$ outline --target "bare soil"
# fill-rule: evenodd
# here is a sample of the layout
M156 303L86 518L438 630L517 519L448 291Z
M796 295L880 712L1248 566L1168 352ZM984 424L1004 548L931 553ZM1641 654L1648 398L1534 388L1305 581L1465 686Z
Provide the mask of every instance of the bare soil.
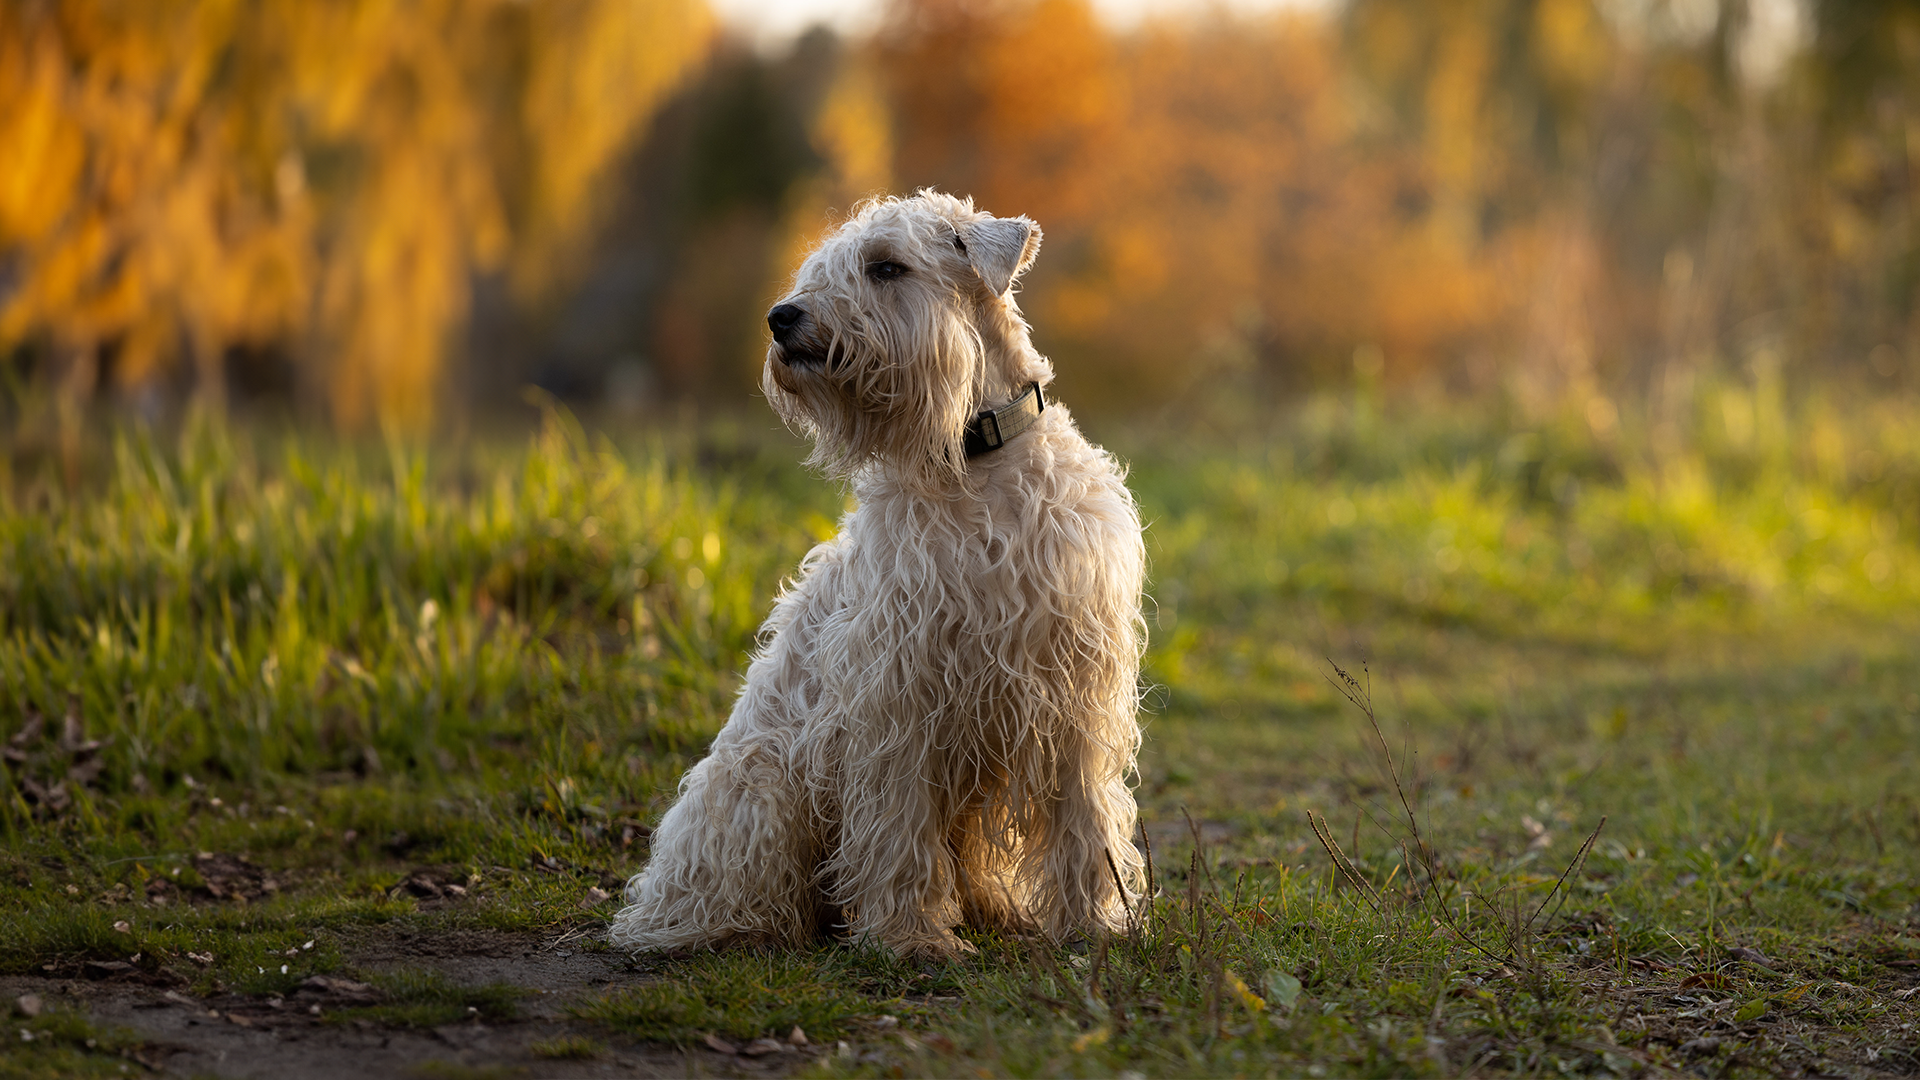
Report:
M424 1030L383 1025L366 1019L345 1020L310 1011L312 995L295 995L285 1000L221 994L205 997L140 981L136 973L105 973L104 979L0 977L0 1001L36 994L49 1006L84 1009L99 1026L131 1030L143 1041L137 1060L163 1075L304 1080L345 1077L496 1075L551 1077L787 1076L832 1048L810 1047L751 1057L625 1041L568 1016L566 1004L609 985L646 979L619 953L570 949L568 941L486 931L456 931L436 934L382 933L364 938L348 951L346 970L364 975L400 968L433 970L465 986L504 982L530 991L511 1021L482 1022L478 1019ZM535 1054L532 1045L571 1035L591 1037L605 1049L590 1059L556 1059Z

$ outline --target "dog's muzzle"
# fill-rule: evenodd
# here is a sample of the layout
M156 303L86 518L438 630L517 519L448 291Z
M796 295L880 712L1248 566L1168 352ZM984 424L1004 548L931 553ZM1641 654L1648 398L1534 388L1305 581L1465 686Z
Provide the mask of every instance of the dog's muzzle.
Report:
M806 331L810 329L808 311L797 305L783 302L770 310L766 318L776 346L775 353L783 365L790 367L800 366L805 367L825 366L826 358L808 338Z

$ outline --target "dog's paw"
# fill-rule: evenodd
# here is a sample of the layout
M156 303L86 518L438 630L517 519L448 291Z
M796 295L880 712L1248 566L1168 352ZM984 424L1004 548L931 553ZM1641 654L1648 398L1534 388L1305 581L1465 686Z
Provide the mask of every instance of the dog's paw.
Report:
M941 936L902 943L894 947L895 951L908 962L918 964L944 964L978 952L976 947L954 935L951 931L946 931Z

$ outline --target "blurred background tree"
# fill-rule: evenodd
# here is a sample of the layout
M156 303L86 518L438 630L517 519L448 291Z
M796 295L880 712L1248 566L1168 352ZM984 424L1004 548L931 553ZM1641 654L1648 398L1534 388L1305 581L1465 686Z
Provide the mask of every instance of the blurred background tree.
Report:
M773 47L715 30L697 0L255 4L8 1L0 9L0 347L12 379L69 419L102 396L156 410L182 399L285 399L349 427L378 417L412 426L510 401L525 383L627 415L673 401L739 402L750 394L763 344L760 315L808 245L864 195L936 185L1041 221L1048 240L1022 298L1075 403L1120 415L1204 395L1256 405L1330 380L1506 396L1527 415L1573 413L1605 434L1625 401L1644 402L1655 427L1685 423L1703 378L1911 386L1919 369L1920 8L1891 0L1366 0L1253 14L1202 8L1116 29L1085 0L894 0L872 34L852 40L821 28Z
M440 395L448 347L466 319L475 277L501 274L516 299L535 306L575 281L581 244L605 203L598 182L709 43L709 17L697 0L564 0L541 4L445 0L400 5L366 2L126 2L0 3L0 333L0 344L50 386L67 414L99 390L137 396L173 384L217 404L231 385L312 396L337 423L422 423Z

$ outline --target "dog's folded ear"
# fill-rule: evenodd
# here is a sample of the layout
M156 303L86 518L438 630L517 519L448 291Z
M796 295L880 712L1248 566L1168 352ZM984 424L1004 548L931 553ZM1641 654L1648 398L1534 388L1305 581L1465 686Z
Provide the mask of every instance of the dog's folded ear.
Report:
M1038 224L1025 216L1009 219L985 218L960 225L957 232L972 266L995 295L1004 295L1014 280L1033 263L1042 237Z

